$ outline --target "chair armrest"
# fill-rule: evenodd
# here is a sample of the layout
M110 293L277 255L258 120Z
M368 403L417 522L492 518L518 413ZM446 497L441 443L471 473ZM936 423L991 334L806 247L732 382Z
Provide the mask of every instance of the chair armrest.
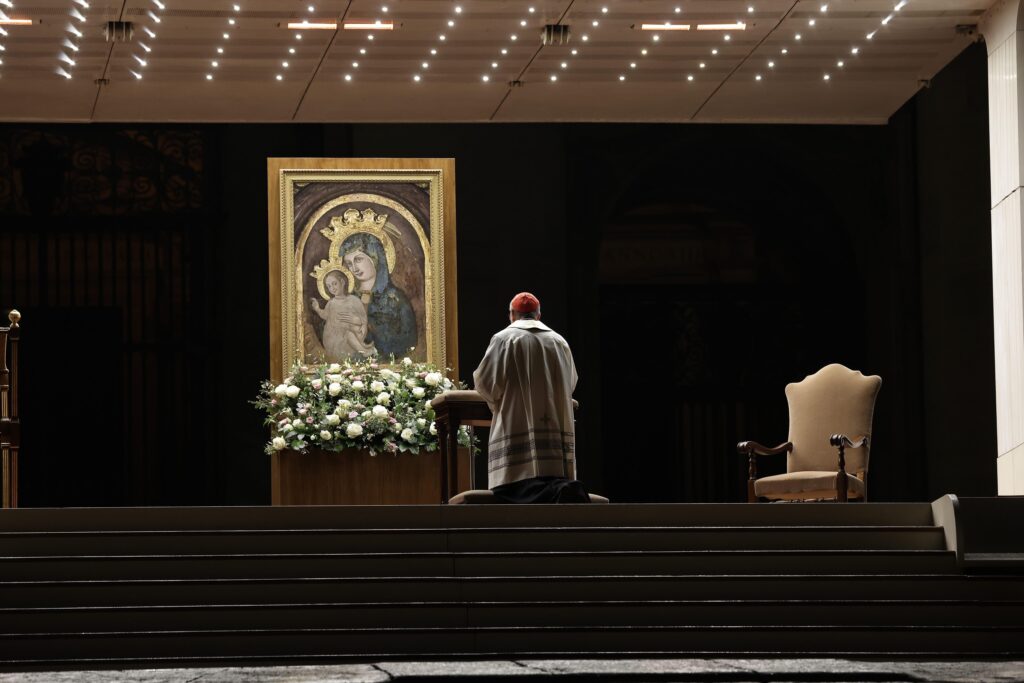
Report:
M842 434L835 434L830 437L830 444L835 447L854 448L869 447L869 436L865 435L852 438Z
M741 454L750 456L759 455L774 455L791 452L794 445L790 442L786 442L772 449L754 441L744 441L737 444L737 452Z

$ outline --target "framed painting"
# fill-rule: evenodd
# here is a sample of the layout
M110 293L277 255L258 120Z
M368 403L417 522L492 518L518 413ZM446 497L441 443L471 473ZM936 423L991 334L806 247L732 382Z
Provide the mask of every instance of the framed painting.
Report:
M383 363L407 357L457 369L457 321L454 180L454 159L375 159L269 158L268 164L271 378L279 382L295 363L339 362L376 355Z

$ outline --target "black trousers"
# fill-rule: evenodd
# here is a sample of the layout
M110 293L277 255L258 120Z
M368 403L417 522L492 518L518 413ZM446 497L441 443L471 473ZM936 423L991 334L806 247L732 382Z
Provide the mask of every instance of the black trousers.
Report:
M546 476L531 478L498 486L492 489L495 496L502 503L528 504L577 503L590 503L589 494L581 482L561 477Z

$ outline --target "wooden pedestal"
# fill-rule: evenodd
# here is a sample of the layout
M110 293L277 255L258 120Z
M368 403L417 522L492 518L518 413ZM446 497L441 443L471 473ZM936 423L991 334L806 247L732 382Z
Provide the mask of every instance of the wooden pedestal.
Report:
M407 453L370 455L366 452L357 450L338 452L313 451L305 455L286 450L271 455L272 501L273 505L384 505L437 504L440 498L440 452L414 454ZM469 487L469 454L467 449L458 449L458 475L460 486Z

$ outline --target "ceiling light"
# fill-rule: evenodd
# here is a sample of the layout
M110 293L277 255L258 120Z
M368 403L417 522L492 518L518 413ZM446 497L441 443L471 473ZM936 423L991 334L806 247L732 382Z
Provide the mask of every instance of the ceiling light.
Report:
M619 79L620 81L624 81L626 79L625 75L619 75Z
M762 76L760 74L756 74L755 76L755 80L757 81L761 81L762 80Z
M213 75L208 73L207 75L206 73L206 80L213 80Z
M67 63L72 66L75 66L75 61L62 52L58 54L58 59ZM140 59L137 56L136 59ZM144 61L143 64L144 66Z
M132 75L138 80L140 80L143 78L142 74L133 70L129 70Z
M161 23L161 19L155 14L152 11L148 10L147 11L148 16L156 23ZM83 21L85 20L83 16L80 20ZM74 16L75 12L71 15Z
M694 79L694 77L692 74L688 74L687 77L687 81L691 81L691 83Z
M635 62L631 62L629 67L634 69L636 68L636 64Z
M75 8L71 8L70 14L73 18L84 23L87 19ZM159 21L151 12L149 12L150 16Z
M455 25L455 24L454 20L448 20L447 25L450 27L454 27Z
M419 82L421 79L420 75L417 74L413 76L413 80L417 82Z
M389 10L388 6L382 6L381 10L383 11L381 12L387 13Z
M29 26L33 24L33 20L22 18L10 18L5 16L0 18L0 26ZM77 35L81 35L79 32Z
M432 48L430 51L431 56L432 55L436 55L437 54L437 50ZM361 54L365 54L365 50L361 50Z
M140 65L144 67L147 66L147 61L137 55L133 55L133 57Z
M290 30L337 30L337 22L313 22L306 20L298 22L291 22L287 23L286 28ZM373 26L370 24L366 24L366 29ZM344 28L350 28L347 23Z
M645 48L644 47L641 51L641 55L645 56L648 54L648 50Z
M454 7L454 11L457 15L458 14L462 13L462 7L460 6L456 6Z
M62 68L58 67L55 72L59 75L60 75L69 80L72 78L72 75L66 71Z
M496 62L492 62L491 67L494 69L498 68L499 64Z
M583 34L580 39L584 42L586 42L590 39L589 38L587 34Z
M838 60L837 63L837 67L841 68L844 67L844 61L842 60Z
M424 70L428 69L429 67L429 63L427 62L423 62L421 65Z
M890 14L884 18L881 22L882 25L887 25L892 19L894 15Z
M294 47L290 47L288 51L290 55L291 54L295 54L296 53L296 49ZM364 53L366 52L364 51L363 51Z
M344 80L349 81L353 80L352 79L352 76L349 74L345 74L344 76Z
M553 82L557 81L557 75L553 74L551 74L549 78L551 79L549 80Z
M823 13L827 12L828 8L828 6L827 4L823 4L822 6L821 4L820 11Z
M241 6L237 4L236 3L233 7L234 11L236 12L240 12L241 10Z
M602 7L601 12L605 14L608 13L608 8L606 7Z
M875 35L876 31L872 31L865 36L867 40L872 40Z
M748 6L748 13L754 13L755 9L753 6Z
M856 55L859 53L859 49L858 47L854 47L852 48L851 49L851 54Z
M699 65L699 68L703 69L706 67L706 63L705 62L701 62Z
M742 22L735 22L733 23L722 23L698 24L697 29L701 31L706 30L746 30L746 24Z
M678 14L679 13L681 13L681 8L679 7L675 7L674 12Z
M79 52L79 47L66 38L63 44L66 48L70 49L75 52ZM150 48L144 44L140 43L140 46L148 52L150 51Z
M501 52L502 55L506 55L508 54L508 50L504 48L502 48L500 52Z
M593 20L592 22L592 26L594 27L598 27L599 25L599 21L597 20Z
M277 74L276 76L276 80L280 81L283 80L283 76L281 74Z
M729 34L725 34L723 38L724 38L725 41L727 41L731 40L731 36Z
M900 0L900 2L894 7L894 11L900 11L902 8L906 6L907 2L907 0Z
M816 23L816 19L812 18L808 20L808 25L813 27Z
M165 10L166 6L160 1L162 0L153 0L153 3L161 10Z
M768 61L767 66L770 68L774 68L775 64L774 61Z
M287 61L282 61L282 67L285 68L289 68L289 62Z
M309 5L307 8L308 12L312 13L315 11L315 7L313 5Z
M211 66L214 68L218 68L219 66L219 62L215 60L211 61Z
M228 33L223 33L222 35L225 40L231 39L230 38L230 34Z
M90 7L89 3L85 0L74 0L75 3L80 5L81 6L86 9L89 9ZM13 2L7 5L12 6ZM160 9L163 9L162 5Z
M221 47L217 47L216 50L218 54L222 54L224 53L224 49Z
M532 14L533 13L535 13L535 7L532 6L528 8L528 12Z
M446 40L446 36L444 34L440 34L438 37L440 41L444 41Z
M234 26L236 22L235 21L233 18L229 18L228 21L229 25L230 25Z
M663 30L672 31L686 31L690 30L690 24L680 24L669 22L663 22L661 23L645 23L641 24L641 30L655 30L659 31Z
M562 69L566 69L568 66L567 62L561 62L561 67Z
M526 27L527 26L527 22L525 20L521 20L520 23L520 24L522 27Z
M802 37L801 34L797 33L794 37L797 41L801 40Z
M784 55L788 54L788 49L786 48L782 48L780 51L780 53Z
M145 43L139 42L139 46L143 49L148 53L153 50L147 45ZM78 51L78 47L70 43L70 41L65 41L65 45L77 52Z
M490 80L489 76L485 74L485 75L482 76L482 81L487 82Z
M511 34L510 36L510 40L515 41L517 40L517 35L515 34ZM586 40L586 38L584 35L583 40Z
M711 51L712 56L713 55L717 55L718 54L718 50L717 48L713 48Z
M570 51L573 56L577 55L578 54L578 50L574 48Z
M71 24L68 24L66 28L67 31L79 38L81 38L83 35L81 31ZM155 38L155 35L148 31L146 32L151 33L151 37Z
M152 39L156 39L157 36L155 32L154 32L148 27L144 27L143 29L146 34ZM82 34L78 34L79 36Z
M823 75L823 80L828 81L830 80L830 75L826 73L826 74Z
M658 34L654 34L651 39L655 42L659 41L660 40L660 36Z

